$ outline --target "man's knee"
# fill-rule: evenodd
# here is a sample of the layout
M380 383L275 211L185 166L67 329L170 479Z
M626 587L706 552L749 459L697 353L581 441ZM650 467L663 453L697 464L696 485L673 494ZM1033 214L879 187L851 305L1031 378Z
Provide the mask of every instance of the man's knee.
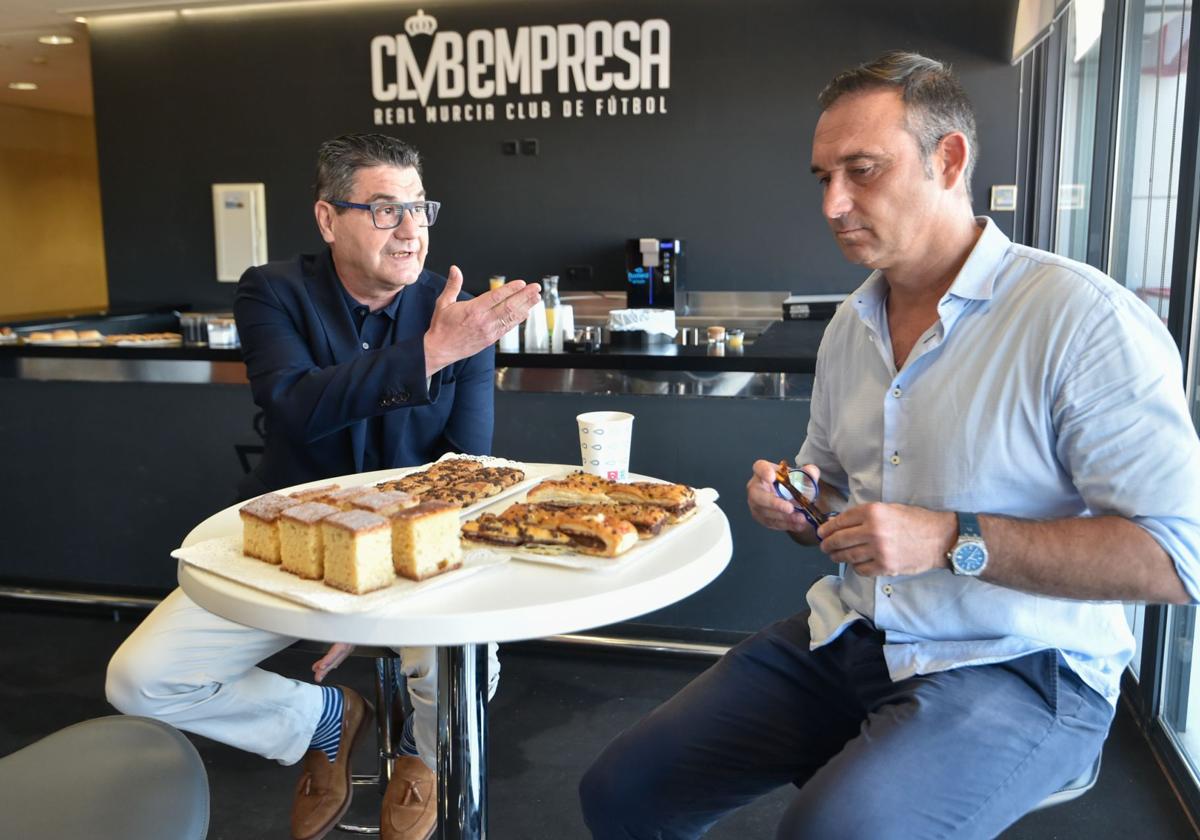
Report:
M833 837L842 840L901 840L908 835L903 808L898 808L889 814L873 807L859 795L846 797L841 801L830 799L818 801L798 795L785 811L778 826L775 840L828 840Z
M121 713L131 715L154 716L156 705L145 691L146 687L153 679L144 660L130 653L126 646L122 646L111 658L106 672L105 692L108 702Z
M174 707L205 687L199 683L192 685L171 672L172 653L168 651L157 651L145 645L132 644L127 641L114 653L108 665L105 684L105 692L108 702L123 714L162 718ZM205 697L211 690L204 690Z

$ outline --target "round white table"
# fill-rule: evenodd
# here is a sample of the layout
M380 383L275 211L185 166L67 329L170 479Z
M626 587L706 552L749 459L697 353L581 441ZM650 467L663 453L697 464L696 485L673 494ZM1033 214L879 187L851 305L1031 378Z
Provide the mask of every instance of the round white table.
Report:
M382 646L433 646L439 649L439 836L445 840L486 837L486 761L487 643L522 640L578 631L627 620L674 603L703 588L724 570L732 554L729 521L715 504L700 512L693 521L636 562L612 572L580 570L514 560L372 612L347 614L323 612L292 602L183 563L179 567L179 585L193 601L217 615L250 626L304 639ZM241 532L236 505L209 517L185 537L184 546L210 538ZM396 474L392 472L345 477L340 483L360 483Z

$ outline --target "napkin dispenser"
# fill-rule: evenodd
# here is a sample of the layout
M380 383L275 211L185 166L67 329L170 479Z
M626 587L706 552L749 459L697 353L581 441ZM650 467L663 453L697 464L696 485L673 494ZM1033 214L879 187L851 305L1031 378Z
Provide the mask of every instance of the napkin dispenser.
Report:
M676 310L676 301L683 302L681 262L683 251L683 241L678 239L656 238L640 238L626 240L626 283L627 309L647 308Z

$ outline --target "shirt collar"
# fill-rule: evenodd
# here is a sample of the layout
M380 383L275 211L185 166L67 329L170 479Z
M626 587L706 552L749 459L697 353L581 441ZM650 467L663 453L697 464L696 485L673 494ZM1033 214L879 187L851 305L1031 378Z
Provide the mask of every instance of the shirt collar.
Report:
M989 217L979 216L975 221L983 226L983 230L964 264L939 305L943 318L956 312L968 300L987 300L992 297L996 278L1011 241ZM874 328L878 328L880 319L885 318L884 304L888 291L888 286L882 271L876 270L852 295L852 304L860 319Z
M384 314L392 320L396 320L397 315L403 290L400 290L393 298L388 305L380 310L373 314ZM355 311L365 306L352 297L343 284L339 280L338 286L349 312L353 315Z
M980 216L975 219L977 223L982 224L983 230L971 252L948 291L947 295L966 299L987 300L993 296L995 280L1004 257L1012 242L989 217Z

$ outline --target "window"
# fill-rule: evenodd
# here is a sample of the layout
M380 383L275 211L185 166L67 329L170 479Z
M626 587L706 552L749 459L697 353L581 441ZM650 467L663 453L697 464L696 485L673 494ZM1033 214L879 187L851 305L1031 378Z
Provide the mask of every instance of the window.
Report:
M1062 51L1064 67L1062 76L1063 80L1061 138L1055 211L1054 252L1082 262L1087 262L1090 227L1090 188L1092 183L1099 84L1100 41L1087 33L1099 34L1099 10L1093 6L1088 8L1098 17L1091 17L1076 4L1072 4L1067 15L1065 47Z
M1111 233L1112 243L1109 273L1130 288L1166 322L1168 316L1174 259L1175 233L1181 151L1187 140L1182 134L1192 7L1191 0L1129 0L1126 7L1122 97L1118 126L1117 174ZM1173 744L1194 784L1200 768L1200 663L1196 663L1196 609L1172 607L1166 611L1164 649L1156 681L1162 688L1156 716L1169 741ZM1187 360L1188 391L1193 421L1200 423L1200 399L1197 395L1200 362L1193 341ZM1141 607L1127 610L1137 627L1145 613ZM1196 300L1188 303L1195 312Z
M1127 7L1122 106L1119 118L1118 168L1113 217L1111 261L1107 272L1138 294L1165 322L1168 313L1180 150L1179 133L1182 122L1192 0L1165 2L1131 0Z

